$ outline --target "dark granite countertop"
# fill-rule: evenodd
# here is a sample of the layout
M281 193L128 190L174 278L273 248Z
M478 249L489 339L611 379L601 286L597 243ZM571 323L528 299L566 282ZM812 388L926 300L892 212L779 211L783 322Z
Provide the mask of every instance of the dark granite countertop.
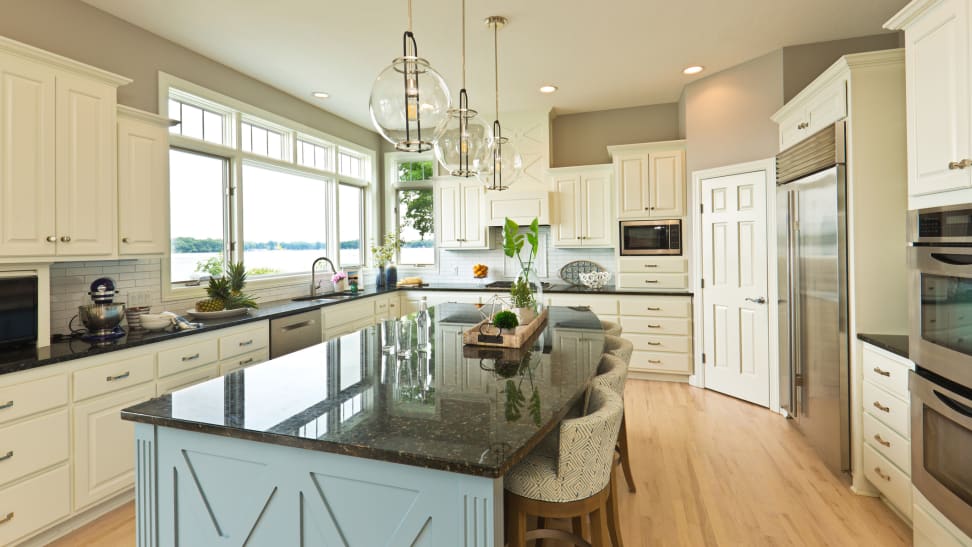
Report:
M905 335L871 334L858 333L858 338L863 341L890 352L905 358L909 358L909 337Z
M122 411L123 419L211 434L489 477L500 477L550 432L581 397L600 360L604 337L598 318L588 310L551 306L547 326L535 335L527 348L516 350L463 346L456 338L479 320L478 308L469 304L444 304L433 307L429 351L401 351L391 332L410 332L408 339L416 340L415 314L393 320L133 406Z
M600 289L595 290L579 285L570 285L566 283L552 283L551 286L543 289L545 294L558 294L562 293L575 294L633 295L646 296L693 296L693 292L686 290L641 290L619 289L613 285L607 285ZM433 283L414 289L405 288L401 290L461 291L505 292L505 289L487 288L484 283L468 282L470 283Z

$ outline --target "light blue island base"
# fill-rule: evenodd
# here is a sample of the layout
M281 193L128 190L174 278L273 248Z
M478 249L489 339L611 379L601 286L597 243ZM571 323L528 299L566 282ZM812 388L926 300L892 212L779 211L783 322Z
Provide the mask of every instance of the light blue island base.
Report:
M493 547L502 545L503 488L501 478L495 479L196 432L136 422L136 498L137 546L142 547L290 546L405 547Z

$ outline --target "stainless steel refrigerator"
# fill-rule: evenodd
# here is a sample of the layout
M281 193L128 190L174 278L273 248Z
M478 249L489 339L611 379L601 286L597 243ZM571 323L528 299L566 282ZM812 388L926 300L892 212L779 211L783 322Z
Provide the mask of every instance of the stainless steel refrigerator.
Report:
M777 197L781 406L794 425L806 436L830 469L838 475L850 470L850 432L846 201L845 125L839 121L777 156Z

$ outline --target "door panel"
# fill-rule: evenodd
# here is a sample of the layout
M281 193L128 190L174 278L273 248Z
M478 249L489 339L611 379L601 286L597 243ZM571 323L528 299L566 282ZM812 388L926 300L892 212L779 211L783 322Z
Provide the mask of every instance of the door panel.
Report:
M130 119L119 119L118 126L119 250L120 254L162 254L170 245L166 236L168 191L168 132L164 127ZM150 208L144 204L154 204Z
M460 213L461 199L459 184L450 182L437 185L435 190L437 194L435 201L438 212L439 224L436 235L440 248L459 248L461 236Z
M648 154L638 156L626 157L618 160L619 200L619 218L644 218L649 212L650 208L648 190Z
M556 243L564 245L580 245L581 239L581 216L579 199L580 193L580 177L570 177L556 179L554 183L556 191L555 197L556 201L556 235L555 239Z
M478 182L462 183L462 201L460 207L460 212L462 228L462 247L469 247L473 248L486 246L486 230L482 221L483 215L483 186Z
M705 179L702 185L704 212L703 219L703 244L703 275L705 282L703 293L703 344L706 356L705 387L764 406L769 406L769 362L767 293L766 220L765 197L768 175L763 171Z
M650 159L650 192L649 200L650 216L655 217L684 216L684 153L680 151L662 153L652 153Z
M611 180L609 175L602 176L588 176L583 178L582 186L583 190L582 216L584 224L583 246L613 246L613 215L611 209Z

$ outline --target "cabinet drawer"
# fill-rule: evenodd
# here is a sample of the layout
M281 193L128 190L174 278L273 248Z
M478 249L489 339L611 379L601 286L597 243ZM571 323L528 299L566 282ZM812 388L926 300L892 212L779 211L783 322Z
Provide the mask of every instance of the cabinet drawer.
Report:
M74 400L78 401L123 389L146 382L154 380L155 376L154 365L154 354L144 354L74 372Z
M218 347L217 340L207 340L159 352L158 356L159 362L159 378L214 362L218 360Z
M67 374L55 376L12 385L0 389L0 424L68 404L68 395Z
M865 411L869 413L880 421L905 438L910 440L910 403L896 397L874 385L874 384L866 380L863 384L863 403Z
M264 348L248 353L226 360L221 361L219 365L219 375L225 375L235 370L263 362L269 360L269 352L267 348Z
M691 349L691 338L686 336L662 335L654 335L623 333L623 337L631 341L634 346L635 350L649 351L654 352L689 353Z
M691 298L675 297L626 297L620 301L620 316L654 316L669 317L690 318L692 313L692 302Z
M680 257L623 257L619 259L619 273L687 273L688 269L687 259Z
M225 359L233 357L269 346L269 332L264 324L260 328L252 329L242 332L222 337L219 340L219 359Z
M618 285L620 288L633 289L687 289L688 285L688 279L687 275L681 274L645 274L623 273L618 275Z
M18 424L0 428L0 484L4 484L67 459L69 454L69 432L68 411L64 409L56 413L22 422Z
M328 329L335 327L340 327L348 323L357 321L367 317L373 317L375 313L375 299L369 298L364 300L340 304L323 308L325 327Z
M906 364L891 358L877 351L865 342L862 352L863 356L864 378L894 394L906 399L910 397L908 387L908 374L910 367Z
M374 320L369 318L361 319L355 322L344 325L331 328L327 330L326 339L329 340L342 336L351 334L375 324Z
M157 392L159 396L167 394L178 390L219 376L219 365L214 364L206 366L199 367L167 378L159 381Z
M621 322L622 332L626 334L654 334L677 335L687 335L691 333L691 322L689 319L652 317L639 317L621 316Z
M870 445L864 444L863 449L863 459L864 475L884 496L889 502L910 519L912 512L911 485L910 477L906 475L889 461L878 453Z
M11 545L18 539L28 535L70 514L70 478L67 465L7 488L0 490L0 520L7 519L0 527L0 545Z
M659 353L643 351L634 351L632 357L630 366L631 370L647 372L666 372L684 374L690 374L692 370L691 355L683 353Z
M896 465L901 471L910 477L911 469L911 448L910 441L895 432L868 413L863 414L863 430L865 442L886 458Z

